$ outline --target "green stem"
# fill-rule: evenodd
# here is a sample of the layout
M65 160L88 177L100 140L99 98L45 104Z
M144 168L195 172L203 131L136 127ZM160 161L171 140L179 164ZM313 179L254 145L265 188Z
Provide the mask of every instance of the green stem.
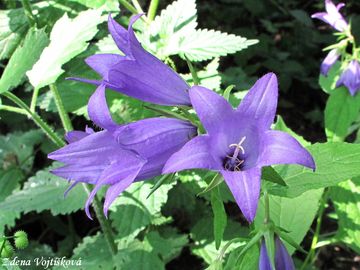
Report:
M124 6L127 10L134 14L138 14L138 12L134 6L133 6L125 0L119 0L119 3Z
M36 26L37 23L36 18L33 13L31 7L29 0L21 0L21 3L24 9L24 12L29 22L30 26Z
M150 22L155 18L157 10L159 4L159 0L151 0L148 11L148 19Z
M137 0L132 0L133 5L136 9L139 14L143 14L144 12L141 6Z
M37 104L37 100L39 93L40 88L39 90L39 88L35 88L33 92L33 93L30 106L30 110L33 112L35 112L36 102Z
M58 147L61 147L65 145L65 143L48 124L43 121L39 115L34 112L32 112L28 106L20 99L15 95L10 92L6 92L1 94L3 95L12 101L25 111L28 115L30 115L33 120L44 132Z
M28 115L25 110L22 109L14 106L2 105L0 105L0 110L3 110L11 112L20 113L18 114Z
M264 193L264 197L265 211L264 224L265 224L269 223L270 219L270 208L269 195L267 191L265 189Z
M307 265L313 261L315 255L315 251L317 247L317 245L319 238L322 221L323 216L327 200L328 196L328 190L324 190L326 191L324 192L321 200L319 209L318 214L316 226L314 236L312 240L311 246L308 254L301 268L301 270L305 269Z
M114 239L112 230L109 222L105 217L102 211L101 203L97 196L95 196L93 204L93 207L97 218L100 224L101 228L103 232L110 251L113 256L116 255L117 251L117 247ZM83 184L83 186L85 190L88 194L89 195L91 191L89 186L87 184Z
M2 244L0 248L0 256L5 246L6 238L3 238L3 240Z
M54 96L56 106L58 110L63 126L66 132L73 130L73 129L70 118L69 117L64 107L61 97L57 88L55 84L51 84L50 87L51 90Z

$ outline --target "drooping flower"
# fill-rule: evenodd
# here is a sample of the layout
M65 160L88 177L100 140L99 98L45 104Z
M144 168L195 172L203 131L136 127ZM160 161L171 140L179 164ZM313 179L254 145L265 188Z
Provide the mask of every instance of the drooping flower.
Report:
M321 74L324 74L322 75L327 76L329 71L331 68L336 62L340 56L339 51L336 49L332 49L327 55L323 61L321 65Z
M349 92L353 97L360 89L360 65L358 61L356 60L351 60L345 70L342 73L336 84L336 87L343 85L348 88Z
M109 15L108 22L108 27L113 39L118 47L126 56L114 54L96 54L87 58L86 63L100 75L102 76L102 81L91 80L78 78L71 78L77 80L98 85L103 84L107 87L127 95L144 101L162 105L190 105L190 100L188 94L189 85L175 72L169 67L150 53L143 49L136 37L132 25L141 15L132 16L127 30L121 26Z
M58 150L48 155L49 158L66 164L52 171L55 175L74 181L69 190L79 182L89 183L95 185L84 207L90 219L89 206L98 190L105 185L109 185L105 198L104 211L106 216L109 207L119 194L135 181L145 180L161 174L163 166L169 157L180 148L196 134L196 128L188 122L170 118L150 118L123 125L118 125L113 122L106 103L104 85L100 85L89 101L88 108L89 115L93 122L104 130L97 132L87 128L86 132L76 131L69 132L66 137L69 144Z
M278 270L295 270L295 267L293 261L286 248L283 244L278 236L275 236L275 269ZM260 251L259 264L259 270L271 270L274 268L272 268L268 254L264 240L262 240Z
M339 3L339 4L335 6L335 4L330 0L325 0L325 6L326 12L319 12L312 15L313 16L310 17L319 19L327 23L335 29L341 32L348 30L349 26L345 19L344 18L339 11L341 8L345 6L345 4L343 3Z
M245 97L237 109L233 109L229 103L221 96L210 90L199 86L192 87L189 92L192 105L208 134L198 136L191 140L168 160L162 172L167 173L195 168L212 170L220 172L224 178L242 212L248 221L252 222L256 213L260 190L261 167L276 164L298 164L315 169L314 160L307 150L300 145L296 140L285 132L269 130L276 113L278 91L277 78L272 72L258 80Z

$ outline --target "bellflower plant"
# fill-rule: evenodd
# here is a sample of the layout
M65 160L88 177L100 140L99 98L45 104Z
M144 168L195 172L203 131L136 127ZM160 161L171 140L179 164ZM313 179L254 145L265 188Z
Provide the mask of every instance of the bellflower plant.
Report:
M130 20L129 26L127 30L121 26L109 15L108 22L108 28L111 35L117 46L126 56L114 54L97 54L89 57L84 61L102 77L101 81L92 80L77 78L73 79L98 85L103 84L107 87L127 95L144 101L162 105L190 105L190 100L188 94L189 85L175 72L169 67L150 53L143 49L136 37L132 27L135 22L141 15L135 15Z
M315 169L315 163L309 152L304 148L292 137L286 133L279 131L273 131L269 129L273 122L276 112L278 93L278 85L276 76L272 73L268 73L258 80L245 97L237 109L233 109L231 105L221 96L211 90L198 86L192 87L189 92L191 102L207 133L196 137L190 141L179 151L172 155L165 165L163 172L167 173L196 168L207 169L220 172L224 178L242 212L248 221L252 222L256 213L260 191L261 167L277 164L298 164Z
M68 145L48 155L49 158L66 164L52 171L56 175L74 181L70 188L74 187L77 183L82 182L95 185L85 205L85 211L90 219L89 206L98 190L105 185L109 185L105 198L104 211L106 216L110 206L117 196L133 182L151 178L160 174L165 163L170 156L179 149L191 138L196 135L196 128L188 122L176 119L164 118L151 118L124 125L118 125L113 122L106 103L104 85L100 85L89 101L88 108L89 115L92 121L105 130L94 132L88 128L86 132L74 131L67 134Z
M340 56L339 50L338 49L334 49L330 51L323 61L321 65L321 74L324 74L322 75L327 76L329 71L334 64L336 63Z
M278 270L295 270L295 267L291 257L288 252L286 248L278 236L275 236L275 269ZM260 249L259 266L259 270L273 270L273 268L270 261L264 240L262 240Z
M360 90L360 65L358 61L356 60L351 60L345 69L340 76L336 84L336 87L343 85L348 88L350 94L353 96Z
M326 12L319 12L312 15L313 16L310 17L319 19L327 23L335 29L340 32L344 32L349 30L349 26L347 22L339 11L340 11L341 8L345 6L345 4L343 3L339 3L339 4L335 6L335 4L330 0L325 0L325 6Z

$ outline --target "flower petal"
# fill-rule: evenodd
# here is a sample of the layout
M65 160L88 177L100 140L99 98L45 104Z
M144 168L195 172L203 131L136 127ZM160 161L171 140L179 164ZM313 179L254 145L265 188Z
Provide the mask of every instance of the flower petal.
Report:
M85 59L86 64L88 65L104 78L104 80L108 80L108 73L109 71L115 64L124 59L124 56L122 56L114 54L95 54Z
M65 134L65 139L68 143L72 143L80 140L84 138L89 135L89 134L83 131L70 131Z
M254 219L256 214L260 192L260 187L261 169L256 167L245 171L221 171L223 177L234 197L238 205L246 219L251 223Z
M278 236L275 239L275 248L276 252L275 257L275 265L276 269L283 270L295 270L295 267L293 261L286 248L282 243Z
M267 251L266 246L264 240L262 240L261 245L260 251L259 264L259 270L272 270L272 269L269 257ZM279 270L282 270L280 267Z
M215 92L204 87L198 86L193 86L189 92L191 102L197 114L205 128L209 134L216 133L224 127L232 118L235 112L231 106L223 97L219 95Z
M268 73L259 79L249 91L240 104L237 110L238 113L244 117L256 120L260 128L265 129L269 129L274 120L276 111L278 96L278 84L276 75L273 73Z
M175 172L187 169L192 169L196 168L200 169L219 170L221 169L222 165L221 163L215 161L210 152L210 145L208 144L209 138L207 135L203 135L194 138L186 144L179 151L172 155L166 163L163 170L163 174Z
M348 88L349 92L353 97L360 89L360 63L356 60L351 60L345 70L342 73L336 84L336 87L343 85Z
M109 13L108 20L108 29L110 33L118 48L126 55L131 53L129 46L129 42L128 31L114 20L110 14Z
M129 183L129 181L133 181L136 177L143 166L146 162L145 160L135 156L128 155L121 161L112 164L107 168L103 172L100 177L100 180L96 184L94 188L90 194L86 202L85 207L85 211L88 217L92 219L89 211L89 207L99 189L104 185L109 185L107 184L113 185L121 181L125 180L125 184ZM113 198L113 196L110 197Z
M264 149L261 155L259 162L261 166L266 166L278 164L297 164L305 166L311 168L315 171L315 163L313 158L309 152L294 138L290 135L284 132L270 130L265 133L263 138L264 142Z
M88 113L91 120L97 125L105 129L110 130L115 129L117 126L113 121L109 110L107 104L105 93L105 87L104 85L100 85L92 95L89 100L88 105Z
M51 170L51 173L65 179L78 181L79 182L83 182L91 184L95 184L98 181L99 177L104 169L109 165L105 163L104 165L100 164L96 165L90 164L91 165L74 164L68 165Z

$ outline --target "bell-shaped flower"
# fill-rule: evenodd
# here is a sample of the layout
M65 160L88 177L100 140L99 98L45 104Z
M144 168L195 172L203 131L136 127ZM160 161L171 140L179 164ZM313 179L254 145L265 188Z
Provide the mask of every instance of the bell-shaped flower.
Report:
M221 96L210 90L200 86L194 86L189 90L191 102L207 133L196 137L190 141L179 151L168 160L162 172L167 173L196 168L217 171L221 173L225 180L242 212L248 221L252 222L256 213L260 190L261 167L276 164L298 164L315 169L314 160L307 150L300 145L294 138L285 132L269 130L274 120L277 106L278 91L277 78L272 72L258 80L245 97L237 109L233 109L231 105Z
M324 74L322 75L327 76L329 71L331 68L336 62L340 56L338 49L332 49L327 55L323 61L321 65L321 74Z
M336 88L342 85L348 88L350 94L353 96L360 90L360 65L358 61L356 60L351 60L345 70L342 73L336 84Z
M335 4L330 0L325 0L325 6L326 12L319 12L312 15L313 16L310 17L319 19L327 23L335 29L341 32L347 31L349 29L349 25L339 11L340 11L341 8L345 6L345 4L343 3L339 3L339 4L335 6Z
M89 211L89 206L98 190L105 185L109 186L105 197L104 212L106 216L109 207L119 194L135 181L145 180L161 174L164 165L168 158L188 141L196 135L196 128L188 122L170 118L150 118L123 125L118 125L113 122L106 103L104 85L100 85L89 101L88 108L89 115L93 122L104 130L97 132L87 128L86 132L76 131L69 132L66 137L69 144L56 151L49 154L48 158L62 162L66 165L51 172L63 178L74 181L66 193L79 182L95 185L86 203L85 208L87 215L91 218Z
M78 78L72 78L72 79L98 85L103 84L107 87L137 99L144 101L162 105L190 105L190 101L188 93L189 85L175 72L168 66L151 54L142 48L135 35L132 25L141 15L132 16L127 30L121 26L109 15L108 22L108 28L117 46L125 55L109 54L96 54L87 58L86 63L102 77L102 81L93 80Z
M278 236L275 236L275 269L278 270L295 270L295 267L293 261L286 248L283 244ZM264 240L262 240L260 249L259 266L259 270L273 270L273 267L271 265L270 261Z

